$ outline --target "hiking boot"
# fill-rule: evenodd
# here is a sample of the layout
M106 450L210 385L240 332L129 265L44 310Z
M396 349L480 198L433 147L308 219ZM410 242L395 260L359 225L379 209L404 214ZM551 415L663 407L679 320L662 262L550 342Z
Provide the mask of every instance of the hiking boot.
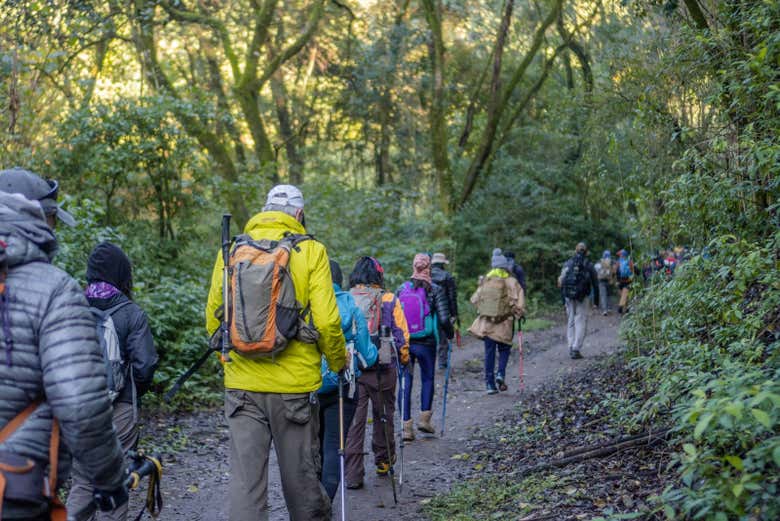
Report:
M354 490L358 489L362 489L364 485L363 481L359 481L357 482L347 482L346 487L348 489Z
M419 418L417 426L418 430L425 433L431 434L435 434L435 428L430 421L432 416L432 411L422 411Z
M494 384L486 384L486 393L489 395L497 394L499 392L498 391Z
M413 426L413 421L411 419L403 422L403 441L414 441L415 437Z
M498 389L503 392L508 390L508 388L505 382L504 376L500 374L498 374L495 379Z
M390 470L391 466L390 463L386 462L381 462L376 464L376 474L379 476L384 476L388 474Z
M583 357L579 350L575 350L572 350L570 354L571 359L582 359Z

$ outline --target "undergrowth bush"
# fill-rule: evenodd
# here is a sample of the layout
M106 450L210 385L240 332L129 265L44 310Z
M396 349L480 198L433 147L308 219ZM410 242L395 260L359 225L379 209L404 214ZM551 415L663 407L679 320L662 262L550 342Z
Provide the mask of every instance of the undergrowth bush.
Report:
M632 363L643 375L650 397L639 413L639 420L671 422L678 450L673 460L673 469L680 475L676 484L667 488L658 500L668 519L688 518L714 520L780 519L779 481L780 459L780 368L778 350L780 341L780 233L771 239L761 243L738 240L730 236L713 241L705 255L697 256L682 267L671 281L654 285L646 290L624 323L622 332L631 349L636 350Z

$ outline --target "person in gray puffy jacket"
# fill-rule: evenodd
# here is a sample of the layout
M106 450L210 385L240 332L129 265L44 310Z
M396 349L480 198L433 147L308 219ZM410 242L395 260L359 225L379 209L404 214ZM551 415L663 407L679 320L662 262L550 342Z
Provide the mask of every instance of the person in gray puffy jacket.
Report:
M4 325L0 333L0 430L36 400L41 402L24 422L0 444L0 457L23 457L45 467L49 460L49 448L54 419L58 422L60 434L59 456L56 470L58 487L69 477L71 454L86 467L96 492L112 507L127 502L127 493L123 485L124 470L123 455L112 426L112 410L108 395L103 357L96 337L95 323L80 287L71 277L50 263L58 246L53 230L47 223L47 214L56 215L60 211L56 204L57 184L20 169L0 171L0 239L5 245L7 275L0 322ZM2 503L2 520L22 519L29 520L48 519L54 490L46 498L42 484L34 493L41 495L38 501L22 502L9 497L9 486Z

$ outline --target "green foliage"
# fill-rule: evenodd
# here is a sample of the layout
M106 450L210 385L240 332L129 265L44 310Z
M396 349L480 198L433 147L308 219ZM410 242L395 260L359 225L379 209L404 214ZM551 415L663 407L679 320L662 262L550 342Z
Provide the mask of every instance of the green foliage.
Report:
M681 447L674 460L681 481L668 488L660 498L669 518L690 517L697 519L773 519L780 515L778 468L780 464L780 438L777 433L780 422L780 303L780 234L763 243L739 241L729 236L713 242L705 255L696 257L679 269L673 280L649 287L623 325L624 335L629 345L639 351L632 363L644 373L646 388L651 395L638 415L644 422L668 416L674 421L676 437Z
M452 238L440 235L446 224L445 217L438 211L420 208L417 204L417 194L405 192L392 187L373 189L354 188L339 182L313 182L304 184L303 189L307 202L306 214L308 230L326 245L330 256L341 264L346 279L358 257L368 255L376 257L384 267L386 287L392 291L412 274L412 259L416 253L442 251L452 256L454 245Z
M136 100L120 100L111 104L100 104L71 114L59 129L60 138L68 145L54 150L53 168L64 173L59 180L67 186L79 184L80 192L102 200L104 222L108 225L119 222L128 216L141 220L152 214L157 218L159 238L174 237L174 221L181 213L190 214L198 210L201 191L196 189L204 178L204 169L195 155L192 142L170 116L172 102L164 97L153 97Z
M570 480L551 474L537 476L531 476L521 480L502 477L483 477L470 480L454 487L449 494L435 498L424 507L424 512L433 521L460 521L510 519L519 518L533 510L535 502L541 502L551 489L562 489ZM568 502L574 502L577 498L569 497Z

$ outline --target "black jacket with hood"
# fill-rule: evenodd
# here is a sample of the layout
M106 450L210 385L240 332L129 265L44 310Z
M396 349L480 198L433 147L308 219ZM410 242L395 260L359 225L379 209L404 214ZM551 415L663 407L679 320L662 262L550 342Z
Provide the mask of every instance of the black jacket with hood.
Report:
M109 283L123 292L106 299L89 298L89 305L104 311L120 306L111 315L116 330L123 359L131 365L133 380L136 386L138 397L142 396L150 387L158 361L158 357L146 313L134 302L130 300L132 284L132 271L130 261L120 248L110 243L105 242L96 246L89 258L86 276L89 283L101 281ZM132 388L127 384L115 400L120 402L132 403Z
M444 291L449 308L450 316L453 318L458 318L459 314L458 310L457 295L457 287L456 282L452 274L438 264L433 264L431 271L431 277L434 283L440 286Z

